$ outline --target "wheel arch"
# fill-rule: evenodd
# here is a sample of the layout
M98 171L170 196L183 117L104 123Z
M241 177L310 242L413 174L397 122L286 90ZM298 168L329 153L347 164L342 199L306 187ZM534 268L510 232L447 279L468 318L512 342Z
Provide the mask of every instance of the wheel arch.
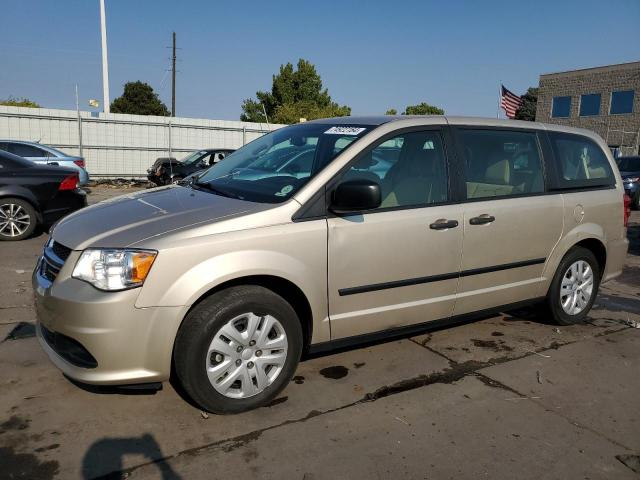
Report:
M596 258L601 276L604 274L606 265L607 254L606 247L603 242L599 239L591 237L593 238L587 238L576 243L568 250L577 246L585 248L593 253Z
M585 248L591 251L595 256L598 262L601 276L604 274L607 260L607 252L605 240L606 236L604 231L600 225L592 223L586 223L578 226L563 236L548 257L542 276L547 280L542 284L542 288L539 293L543 296L547 294L549 288L560 263L567 253L573 248L577 246Z
M41 209L36 197L32 193L25 189L20 189L16 191L10 190L0 189L0 200L7 198L14 198L25 201L31 205L36 212L37 220L38 224L41 224L43 220Z
M178 328L179 330L189 313L198 305L212 295L225 289L236 286L253 285L260 286L269 290L277 294L290 304L296 313L302 326L303 336L303 349L306 349L311 343L313 331L313 313L310 302L302 289L290 280L274 275L261 274L243 276L228 280L212 287L201 295L191 306L182 319Z

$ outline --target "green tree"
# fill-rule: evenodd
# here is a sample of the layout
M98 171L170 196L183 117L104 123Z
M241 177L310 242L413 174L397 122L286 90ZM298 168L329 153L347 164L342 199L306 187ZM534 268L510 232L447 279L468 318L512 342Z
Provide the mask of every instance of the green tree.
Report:
M0 100L0 105L9 106L23 107L36 108L40 108L40 105L33 101L26 98L18 98L10 96L4 100Z
M415 105L407 106L405 110L402 114L405 115L444 115L444 110L438 107L430 105L425 102Z
M397 110L394 108L389 108L385 113L385 115L397 115Z
M526 94L521 97L523 102L520 108L516 112L515 119L522 120L531 121L535 121L538 92L538 88L532 87L527 90Z
M298 122L301 117L310 120L319 118L350 115L351 111L350 107L340 105L332 101L327 89L323 89L322 81L313 64L306 60L300 58L296 68L290 63L280 66L279 72L272 77L272 87L270 92L260 91L256 92L256 99L244 99L242 106L242 113L240 117L241 121L260 122L265 122L265 110L270 122L290 124Z
M112 102L110 107L112 113L120 113L142 115L170 116L170 113L166 106L159 98L151 86L146 83L139 81L135 82L127 82L124 86L123 94Z

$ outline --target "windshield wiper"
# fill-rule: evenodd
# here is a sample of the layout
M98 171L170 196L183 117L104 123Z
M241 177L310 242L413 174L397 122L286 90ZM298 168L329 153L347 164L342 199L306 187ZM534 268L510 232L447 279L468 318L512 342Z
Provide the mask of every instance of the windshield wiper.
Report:
M239 199L241 198L230 193L219 189L213 186L209 183L203 183L195 181L190 184L193 187L200 190L206 190L211 192L220 196L231 198Z

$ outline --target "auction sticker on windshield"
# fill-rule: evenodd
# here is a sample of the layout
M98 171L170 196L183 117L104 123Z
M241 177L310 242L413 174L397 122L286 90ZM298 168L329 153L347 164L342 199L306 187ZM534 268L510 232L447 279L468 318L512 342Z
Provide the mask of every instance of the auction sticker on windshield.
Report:
M350 135L357 135L366 130L366 128L356 127L352 127L334 126L323 133L326 134Z

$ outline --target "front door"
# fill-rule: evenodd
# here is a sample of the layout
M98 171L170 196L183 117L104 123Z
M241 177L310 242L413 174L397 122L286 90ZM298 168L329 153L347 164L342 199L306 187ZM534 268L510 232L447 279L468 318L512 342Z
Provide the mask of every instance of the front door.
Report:
M538 297L542 294L541 287L544 282L542 276L544 264L561 236L563 228L563 200L560 195L545 194L544 172L541 151L536 133L530 131L458 128L456 132L456 142L464 162L464 178L467 200L464 204L464 240L460 284L454 315L479 311Z
M342 181L360 178L375 181L381 185L382 203L379 209L361 214L328 218L328 293L332 340L451 317L454 306L461 258L463 209L461 205L447 205L450 200L447 161L441 133L438 129L405 132L383 140L354 160L351 167L342 177Z

